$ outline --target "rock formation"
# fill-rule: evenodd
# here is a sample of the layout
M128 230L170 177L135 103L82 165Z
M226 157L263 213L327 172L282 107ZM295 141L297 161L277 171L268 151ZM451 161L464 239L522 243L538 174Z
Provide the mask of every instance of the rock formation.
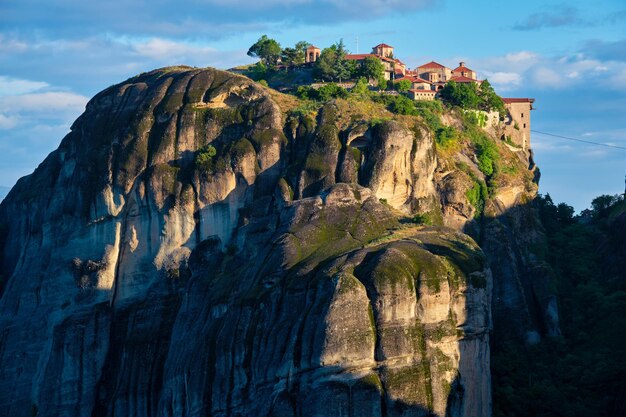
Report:
M503 184L487 203L486 212L493 218L479 231L473 218L477 210L466 200L472 177L437 158L431 129L403 118L373 122L364 114L346 121L344 103L330 101L315 115L294 111L293 99L262 87L246 78L213 69L165 68L135 77L95 95L59 146L30 176L21 179L0 207L0 414L16 416L421 416L490 416L491 410L489 356L492 282L497 296L513 297L493 304L505 313L515 309L526 332L536 331L538 316L555 314L549 292L536 304L523 299L542 278L523 275L532 265L532 256L520 249L526 242L510 234L530 223L519 221L530 209L511 215L511 208L537 189L531 184ZM418 213L433 215L452 228L420 225L405 221ZM198 156L209 144L216 152L201 162ZM540 228L534 226L528 241L541 241ZM478 245L462 229L486 244L487 259Z

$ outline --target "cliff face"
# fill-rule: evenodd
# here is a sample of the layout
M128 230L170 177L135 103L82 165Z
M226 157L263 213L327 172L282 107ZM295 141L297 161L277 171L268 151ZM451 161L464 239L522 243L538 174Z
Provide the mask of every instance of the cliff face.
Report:
M495 290L515 295L512 303L493 302L521 314L523 327L532 332L550 307L549 293L541 303L528 303L529 283L543 282L524 273L532 264L511 231L524 227L524 210L503 224L502 216L534 189L516 183L501 184L487 204L492 217L484 231L475 227L475 209L466 199L472 175L452 168L448 159L437 159L431 129L403 119L371 122L366 114L347 114L341 102L328 102L315 117L292 110L295 104L245 78L210 69L167 68L138 76L94 96L61 144L31 175L20 180L0 207L0 273L3 278L0 305L0 415L195 416L257 415L286 416L342 415L377 416L415 415L490 416L489 332L491 327L492 266L509 256L513 270L500 271L493 281ZM434 216L453 229L405 223L416 212ZM465 227L486 244L487 259L473 239L459 232ZM216 154L201 163L198 157L210 143ZM496 242L510 242L504 250Z

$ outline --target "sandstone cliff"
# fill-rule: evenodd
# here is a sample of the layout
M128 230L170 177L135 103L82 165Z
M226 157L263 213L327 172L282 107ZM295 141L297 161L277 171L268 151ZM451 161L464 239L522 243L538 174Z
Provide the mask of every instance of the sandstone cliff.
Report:
M314 113L298 111L296 100L266 89L245 78L212 69L168 68L136 76L95 96L59 146L30 176L21 179L0 207L0 274L3 278L0 305L0 415L79 416L318 416L335 415L366 416L490 416L491 406L489 356L492 282L495 293L494 306L505 315L513 312L523 331L541 333L539 322L559 326L549 290L536 290L546 280L524 245L541 243L541 233L523 200L536 193L526 154L505 150L524 172L496 185L484 208L488 218L479 226L467 192L477 180L471 147L437 155L432 131L417 118L395 117L375 108L386 118L373 120L374 114L346 101L331 101ZM198 155L208 143L216 150L209 163L199 164ZM433 227L414 223L415 214L435 218ZM487 259L477 244L463 230L484 243ZM542 293L544 298L528 302L527 297ZM514 234L523 228L531 231L523 237Z

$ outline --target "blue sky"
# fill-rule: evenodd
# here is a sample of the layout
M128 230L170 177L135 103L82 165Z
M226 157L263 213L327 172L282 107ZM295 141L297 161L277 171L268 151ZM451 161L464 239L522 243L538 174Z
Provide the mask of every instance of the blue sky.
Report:
M19 177L29 174L60 142L75 118L82 112L88 99L103 89L139 73L158 67L179 64L225 68L252 61L245 55L249 45L265 33L287 47L302 39L324 48L342 38L350 50L364 52L381 41L394 45L396 55L412 68L432 59L452 67L462 60L482 78L487 77L501 95L511 97L535 97L537 110L532 113L533 130L626 147L626 5L623 0L554 2L544 1L507 2L440 0L336 0L259 0L252 2L237 0L146 1L142 0L77 1L73 0L3 0L0 4L0 186L12 186ZM582 211L596 195L623 193L626 170L626 150L597 147L533 134L535 158L542 171L540 192L550 193L555 201L564 201Z

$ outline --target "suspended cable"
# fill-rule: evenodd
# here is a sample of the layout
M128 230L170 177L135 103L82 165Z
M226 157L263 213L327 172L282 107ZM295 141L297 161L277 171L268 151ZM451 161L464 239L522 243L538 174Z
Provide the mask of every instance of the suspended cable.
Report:
M613 145L602 143L579 139L564 136L560 135L543 132L534 130L531 130L531 132L539 134L558 138L568 140L584 143L601 146L619 149L626 150L626 147L619 146L617 145Z

